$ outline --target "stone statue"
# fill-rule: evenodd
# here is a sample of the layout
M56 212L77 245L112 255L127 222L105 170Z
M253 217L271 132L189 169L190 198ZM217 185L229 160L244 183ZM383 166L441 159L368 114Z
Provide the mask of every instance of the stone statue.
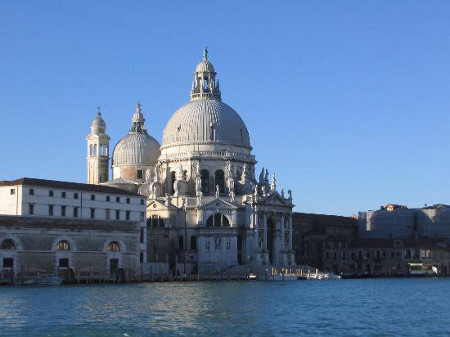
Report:
M219 185L216 185L215 197L218 198L220 197L220 194Z
M273 173L272 178L271 186L270 186L272 191L276 191L276 180L275 173Z
M267 195L267 185L265 184L263 184L261 188L262 190L262 195L265 196Z
M151 174L150 169L147 169L145 173L145 180L147 183L150 182L151 178Z
M152 184L151 187L152 193L152 197L150 198L155 199L156 199L157 196L156 195L157 188L156 184Z
M195 185L196 191L196 195L199 196L202 194L201 183L201 177L199 165L198 164L196 168Z
M182 164L180 164L178 165L177 180L183 180L183 168Z
M197 206L200 207L201 207L203 203L202 196L202 192L199 192L201 193L197 195Z
M293 201L292 200L292 191L290 190L288 190L289 200Z
M154 182L160 183L159 182L159 166L157 165L155 165L154 170Z
M230 199L233 203L235 200L235 193L231 191L229 193Z
M256 200L258 193L258 185L256 184L255 183L253 191L253 195L255 199Z
M283 197L284 199L285 195L284 189L285 188L281 189L281 197Z
M227 174L228 178L233 178L232 165L233 164L229 163L227 165Z

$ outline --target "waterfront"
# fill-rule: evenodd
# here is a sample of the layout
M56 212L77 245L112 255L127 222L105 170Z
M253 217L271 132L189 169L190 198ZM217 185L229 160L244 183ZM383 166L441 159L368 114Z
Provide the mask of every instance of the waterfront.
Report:
M48 287L0 287L0 330L2 336L105 336L180 335L256 335L267 336L300 334L318 336L335 335L384 336L412 335L416 336L433 335L448 335L450 331L450 302L448 296L450 289L450 279L382 279L360 280L273 282L161 283Z

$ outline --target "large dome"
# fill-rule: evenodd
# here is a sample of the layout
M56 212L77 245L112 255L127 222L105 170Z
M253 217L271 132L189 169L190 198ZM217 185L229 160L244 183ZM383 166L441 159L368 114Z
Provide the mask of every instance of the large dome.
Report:
M152 137L146 133L140 133L132 132L120 140L114 148L112 165L114 166L131 165L144 166L156 164L160 153L160 143Z
M175 112L164 129L162 146L163 148L173 144L200 143L220 143L241 146L251 148L248 131L246 126L238 113L229 106L221 101L216 99L204 99L190 101Z

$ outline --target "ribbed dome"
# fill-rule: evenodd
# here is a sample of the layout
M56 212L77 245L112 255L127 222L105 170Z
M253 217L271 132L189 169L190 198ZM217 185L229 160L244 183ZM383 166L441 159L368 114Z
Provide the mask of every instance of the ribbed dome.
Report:
M135 165L144 166L156 164L160 153L160 143L152 137L146 133L141 133L131 132L120 140L115 147L113 153L113 166L130 165Z
M183 106L173 114L163 132L163 147L173 144L180 143L221 143L250 147L249 133L241 117L229 106L219 100L213 99L205 99L191 101Z
M214 67L208 60L204 59L197 65L196 70L196 72L215 72Z

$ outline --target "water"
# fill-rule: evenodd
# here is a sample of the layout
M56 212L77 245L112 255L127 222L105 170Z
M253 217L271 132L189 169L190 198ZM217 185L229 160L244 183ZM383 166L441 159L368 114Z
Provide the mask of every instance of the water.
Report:
M168 335L244 336L249 335L268 336L291 335L326 336L441 336L450 334L450 279L374 279L364 280L266 282L180 283L161 283L49 287L0 287L0 336L119 336Z

